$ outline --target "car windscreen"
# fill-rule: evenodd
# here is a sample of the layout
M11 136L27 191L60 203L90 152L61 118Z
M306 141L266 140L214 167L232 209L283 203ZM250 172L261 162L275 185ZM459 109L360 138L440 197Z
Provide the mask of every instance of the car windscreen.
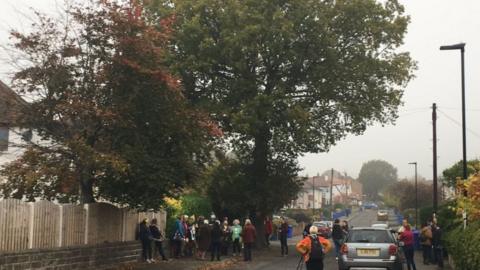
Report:
M347 242L354 243L392 243L395 241L394 240L391 235L387 230L370 230L366 229L364 230L351 230L347 239Z

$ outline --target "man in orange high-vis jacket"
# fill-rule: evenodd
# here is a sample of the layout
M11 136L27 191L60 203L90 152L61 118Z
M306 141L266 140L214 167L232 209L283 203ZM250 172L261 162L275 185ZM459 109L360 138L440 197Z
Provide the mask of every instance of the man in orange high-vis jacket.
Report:
M312 250L312 241L319 241L323 248L322 250L324 254L331 250L331 245L330 241L318 235L318 228L315 226L311 226L309 231L310 235L302 239L296 246L297 251L302 254L307 268L307 270L323 270L323 255L321 259L316 258L315 260L311 254Z

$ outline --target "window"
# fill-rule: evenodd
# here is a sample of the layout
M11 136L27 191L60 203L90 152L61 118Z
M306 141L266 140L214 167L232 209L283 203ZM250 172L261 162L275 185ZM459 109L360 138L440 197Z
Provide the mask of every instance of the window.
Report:
M0 127L0 152L7 151L8 149L9 133L9 129L6 127Z
M391 236L387 230L370 230L366 229L368 230L354 230L350 231L347 242L358 243L391 243L394 241L393 240Z

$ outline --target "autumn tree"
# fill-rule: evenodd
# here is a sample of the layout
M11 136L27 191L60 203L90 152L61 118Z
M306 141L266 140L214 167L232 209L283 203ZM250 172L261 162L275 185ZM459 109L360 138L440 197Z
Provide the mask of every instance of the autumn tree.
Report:
M165 48L171 34L171 18L159 19L144 12L143 7L135 2L93 1L68 7L60 21L40 14L30 33L12 32L15 48L24 67L14 75L15 89L20 93L34 98L25 114L23 125L33 128L40 137L36 144L31 144L21 157L3 169L2 174L8 179L0 188L5 197L26 198L33 200L38 197L90 203L98 198L142 208L159 207L165 195L174 196L180 188L194 179L208 159L208 143L213 133L219 132L205 114L189 105L178 79L171 75L165 64Z
M362 134L368 126L376 123L387 124L395 121L405 85L411 77L414 64L408 53L398 52L397 48L402 45L409 19L404 13L403 7L395 0L377 2L373 0L353 1L283 0L199 0L195 1L173 0L152 0L152 8L161 16L175 15L173 41L171 45L170 64L181 78L186 90L186 95L196 106L209 108L211 115L219 124L225 133L229 148L241 163L245 190L238 191L249 195L244 199L244 208L250 212L250 217L262 220L265 215L289 202L290 196L270 192L274 185L295 187L295 175L298 170L297 157L306 152L326 152L333 145L348 134ZM256 222L261 235L263 222Z

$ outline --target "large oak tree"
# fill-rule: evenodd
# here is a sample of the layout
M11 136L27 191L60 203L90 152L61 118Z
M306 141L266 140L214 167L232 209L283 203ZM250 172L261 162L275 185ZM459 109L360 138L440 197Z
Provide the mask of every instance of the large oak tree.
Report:
M395 121L405 85L411 77L415 65L408 53L396 51L403 41L409 20L400 4L394 0L381 1L367 0L345 1L315 0L152 0L152 6L160 16L175 15L173 43L171 47L171 63L182 79L188 98L198 106L207 106L224 131L231 150L243 164L247 190L244 203L251 216L260 218L286 203L290 198L275 200L277 194L268 192L278 181L283 186L296 185L292 172L298 171L297 157L306 152L324 152L348 134L362 134L368 126L376 123L387 124ZM256 222L261 231L262 222ZM285 177L275 177L285 172Z

